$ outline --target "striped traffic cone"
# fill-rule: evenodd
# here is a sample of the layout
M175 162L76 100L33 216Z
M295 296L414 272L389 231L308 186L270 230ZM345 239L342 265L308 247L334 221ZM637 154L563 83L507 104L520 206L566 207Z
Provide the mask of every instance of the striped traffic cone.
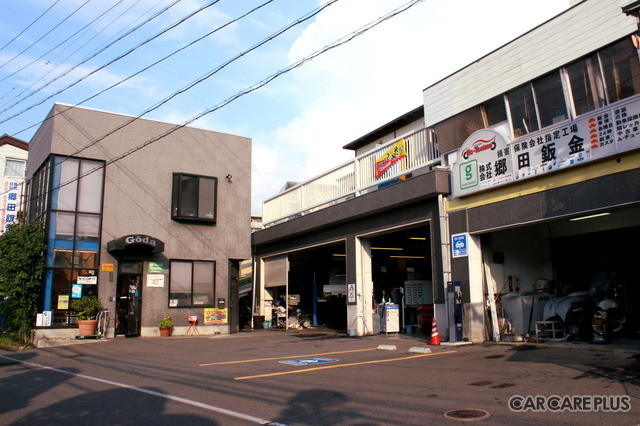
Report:
M437 318L433 317L432 324L432 330L431 341L429 345L440 345L441 343L437 327L436 319Z

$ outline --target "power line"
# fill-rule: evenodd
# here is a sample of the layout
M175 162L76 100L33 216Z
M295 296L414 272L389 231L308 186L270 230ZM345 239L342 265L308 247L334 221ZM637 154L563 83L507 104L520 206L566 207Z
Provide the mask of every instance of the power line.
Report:
M0 51L4 50L4 49L17 39L30 28L35 24L48 12L61 0L57 0L48 8L37 18L23 30L9 41L4 46L0 47Z
M124 16L142 0L136 0L136 2L132 4L113 19L89 39L86 41L79 47L65 58L57 65L53 69L48 71L35 81L25 88L13 98L0 106L0 108L6 105L14 99L23 95L25 92L33 87L63 64L102 33L105 29L110 27ZM40 70L37 70L25 79L28 80L35 75ZM0 97L1 99L16 88L12 88L4 95ZM45 64L39 68L41 69L48 64ZM55 59L58 55L58 54L52 58ZM149 12L145 11L143 15Z
M138 115L133 117L123 124L113 129L70 155L73 156L98 143L113 134L126 127L135 121L160 107L179 95L186 92L194 87L210 78L235 61L245 56L249 53L283 34L292 28L310 19L318 14L323 10L340 0L331 0L313 10L300 18L277 31L268 37L218 66L201 77L193 81L154 105Z
M34 46L44 38L56 29L66 21L74 15L92 0L86 0L85 2L51 29L37 40L31 44L26 48L3 64L0 65L0 69L1 68L8 64Z
M97 17L60 43L26 65L0 79L0 83L1 82L22 71L33 64L41 59L67 42L83 31L87 28L91 26L97 21L106 15L112 10L122 3L125 0L120 0L112 6Z
M169 54L123 79L72 106L62 111L56 113L42 121L34 124L12 135L17 135L34 127L39 125L43 122L65 112L74 107L79 106L114 88L140 74L161 63L180 52L186 49L234 23L235 23L273 2L277 0L269 0L255 7L244 14L222 25L176 50Z
M173 2L140 24L136 26L103 48L92 54L62 74L40 87L33 91L29 94L13 104L1 110L0 115L34 95L79 67L95 57L114 44L136 31L140 28L158 17L181 1L182 0L174 0ZM110 65L130 53L132 50L126 54L106 64L52 95L39 102L0 122L1 124L22 114L28 111L70 88L74 86L96 72ZM217 0L205 6L206 8L220 0ZM171 29L169 27L165 32ZM158 37L161 33L154 37ZM151 40L147 40L144 44ZM203 9L201 8L196 13Z
M168 136L176 131L185 127L203 117L223 108L241 97L251 93L263 87L279 77L302 66L308 62L329 51L347 43L360 36L384 22L404 12L423 0L412 0L407 3L380 17L358 29L309 55L242 91L220 103L192 117L181 124L176 125L164 132L125 152L118 156L108 160L104 164L94 168L66 182L60 184L56 189L63 187L106 167L108 165L115 163L140 150Z

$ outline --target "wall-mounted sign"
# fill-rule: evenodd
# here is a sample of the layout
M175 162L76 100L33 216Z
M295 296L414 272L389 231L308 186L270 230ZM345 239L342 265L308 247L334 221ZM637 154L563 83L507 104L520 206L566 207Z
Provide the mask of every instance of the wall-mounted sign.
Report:
M108 242L107 247L108 252L115 256L128 254L129 255L133 255L161 253L164 251L164 243L158 239L147 235L137 234L124 236Z
M162 274L163 272L163 263L159 262L149 262L148 265L148 273L151 274Z
M204 325L228 325L227 308L222 309L216 308L204 308Z
M101 270L104 272L113 272L114 270L114 264L112 263L103 263L101 266Z
M18 213L20 204L20 195L18 189L21 181L9 178L0 178L0 235L8 230L8 225L17 222Z
M400 139L394 144L380 157L376 161L374 166L375 170L374 172L375 178L379 177L400 160L406 156L407 154L405 139Z
M468 256L468 243L469 233L462 233L460 234L455 234L451 236L452 242L452 250L453 258L466 257Z
M80 284L89 285L93 285L97 284L97 276L78 276L77 279L77 283Z
M164 287L164 274L148 274L147 277L147 287Z
M82 296L82 285L78 284L73 284L72 287L72 292L71 297L74 298L81 298Z
M347 285L347 303L351 304L355 304L357 303L356 296L356 287L355 283L350 283L348 284Z
M554 126L538 132L534 132L508 143L498 133L488 129L478 131L469 136L459 150L456 161L452 164L453 196L458 197L468 195L491 187L529 178L539 177L548 173L608 157L627 151L640 148L640 94L622 105L600 109L579 119Z
M459 150L456 162L452 167L454 186L453 191L456 196L465 195L489 188L496 185L512 181L511 151L506 138L494 130L486 129L475 132L467 138Z

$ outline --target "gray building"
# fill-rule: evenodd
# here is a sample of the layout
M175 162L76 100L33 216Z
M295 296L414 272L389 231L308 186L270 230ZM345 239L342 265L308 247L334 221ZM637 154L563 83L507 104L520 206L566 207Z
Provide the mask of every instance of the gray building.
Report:
M264 229L252 235L256 259L256 313L273 324L273 307L284 295L289 314L300 309L316 323L324 323L360 335L390 330L382 301L400 303L400 325L419 325L429 334L431 315L435 315L443 340L516 339L546 326L577 334L581 324L591 329L591 319L576 314L606 299L612 310L604 314L634 334L640 327L640 293L633 268L640 253L635 242L640 235L640 72L637 4L624 0L576 0L568 10L423 90L424 105L345 146L356 151L356 159L276 195L264 203L263 217ZM606 271L611 279L599 295L597 280ZM501 23L483 23L484 29Z
M250 257L250 203L251 139L242 137L61 104L56 104L31 141L28 165L29 194L28 219L45 221L48 242L47 271L43 284L41 311L46 315L36 331L40 337L77 335L74 314L69 308L70 300L89 294L97 295L107 311L106 336L158 336L158 321L169 314L174 321L174 334L186 334L190 327L189 317L197 317L197 331L201 334L237 332L237 288L240 261Z

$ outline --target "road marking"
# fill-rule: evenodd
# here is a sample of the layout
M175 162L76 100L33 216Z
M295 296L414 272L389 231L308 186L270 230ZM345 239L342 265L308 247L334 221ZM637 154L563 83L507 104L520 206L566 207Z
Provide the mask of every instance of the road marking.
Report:
M234 380L244 380L258 378L278 376L282 375L302 373L307 372L328 369L346 367L363 365L407 360L424 357L454 353L458 351L453 350L444 352L425 354L415 355L406 357L389 359L368 361L355 363L336 365L324 366L305 369L282 372L264 374L251 376L239 377L234 378Z
M162 398L196 407L213 412L225 415L257 424L262 424L277 425L279 423L245 414L192 400L163 393L139 387L113 381L71 372L56 368L16 359L0 355L0 358L23 364L27 366L56 372L117 387L132 390Z
M317 354L302 355L296 356L288 356L268 358L255 359L234 361L230 361L213 363L199 364L201 367L205 366L220 365L231 364L244 363L264 361L285 359L314 357L327 355L349 353L368 351L376 350L376 348L369 348L371 349L366 349L343 351L329 352Z

